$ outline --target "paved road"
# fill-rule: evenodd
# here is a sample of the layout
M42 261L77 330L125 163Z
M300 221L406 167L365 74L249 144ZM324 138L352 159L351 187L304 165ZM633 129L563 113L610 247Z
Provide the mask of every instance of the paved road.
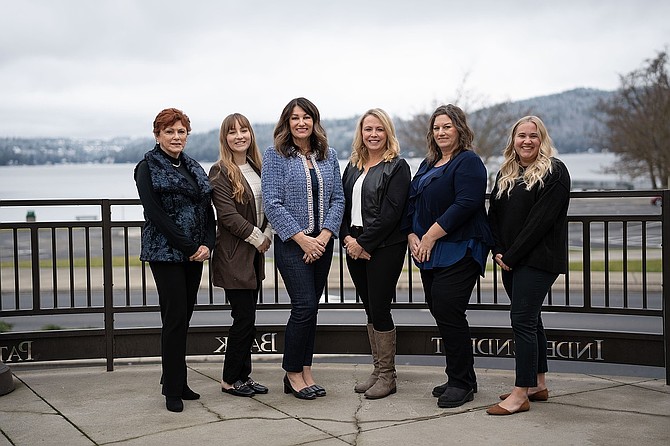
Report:
M39 247L41 260L51 258L54 244L59 259L66 259L71 245L74 258L80 258L86 255L87 239L90 250L90 256L94 258L102 255L101 230L93 228L87 231L78 227L71 231L64 229L54 229L55 243L52 239L52 230L47 229L39 231ZM576 199L571 202L569 214L575 216L630 215L660 215L662 208L649 204L648 198L601 198L597 199ZM115 237L112 244L112 256L123 256L127 252L132 259L139 255L139 228L128 228L128 246L124 242L124 229L118 228L113 230ZM0 261L11 261L14 256L14 243L12 231L0 231ZM648 248L660 248L661 240L661 222L648 222L646 226L646 244ZM626 238L630 248L642 246L643 234L641 223L628 223ZM608 242L610 249L623 246L622 223L612 222L608 226ZM17 235L18 248L17 253L20 260L30 260L30 235L28 231L20 231ZM601 223L591 225L591 247L597 249L605 246L604 234L605 226ZM583 229L580 223L572 223L569 229L569 243L571 247L583 247L582 239Z
M50 230L40 230L40 258L49 260L54 245L60 259L67 259L71 244L74 258L85 256L85 242L88 238L91 258L100 257L102 250L99 230L93 229L87 232L81 228L71 232L65 229ZM633 215L660 214L660 208L650 205L647 198L579 199L571 203L570 214L575 216L596 215ZM15 325L15 330L34 330L50 323L73 328L102 326L101 315L34 316L20 319L2 318ZM129 244L124 244L125 234L124 229L115 229L115 238L112 246L113 256L121 256L128 252L129 257L137 257L139 248L139 228L129 228L128 233ZM149 313L117 315L116 322L118 327L160 325L158 315ZM578 320L581 327L611 323L599 321L592 315L580 315L576 318L563 315L555 315L550 326L568 328L573 321ZM645 236L649 257L660 256L660 250L656 249L660 244L660 223L653 222L647 225ZM350 320L362 317L360 311L347 310L321 311L320 323L335 323L339 320ZM658 330L656 323L643 322L638 318L621 316L616 319L617 327L622 326L634 331ZM479 313L471 312L472 324L479 324L479 316L484 317L480 325L508 324L506 312ZM14 236L11 231L0 231L0 261L11 261L13 257ZM427 313L417 310L409 310L401 312L396 311L397 317L413 323L431 325L435 322ZM630 251L641 246L643 232L639 223L630 223L627 229L626 238ZM204 325L217 325L229 315L210 312L201 312L195 315L194 323ZM622 224L609 223L608 246L614 249L623 245ZM25 231L17 234L19 260L30 260L29 234ZM604 224L591 224L591 246L597 249L604 247ZM13 308L15 296L7 280L0 284L2 292L2 309ZM285 312L259 312L259 323L283 323L286 319ZM570 245L582 247L583 228L576 223L570 226ZM647 296L649 308L661 308L661 288L648 290ZM619 288L614 287L610 291L611 306L622 305L624 296ZM641 306L641 293L629 291L626 297L632 306ZM33 302L31 292L22 293L19 299L21 308L29 308ZM75 305L82 306L87 304L87 296L81 291L76 292ZM93 291L91 298L93 305L102 305L102 295L100 291ZM124 291L117 288L115 292L115 305L123 305ZM70 302L69 292L59 293L59 304L68 306ZM582 302L582 292L571 293L570 300L574 305ZM53 298L43 292L44 305L53 304ZM407 301L406 292L399 291L398 302ZM601 293L594 293L594 305L602 301ZM156 295L149 291L149 304L156 302ZM484 301L492 301L490 295L484 290ZM222 290L217 290L218 299L222 302ZM283 293L279 301L289 302ZM272 296L272 290L267 290L268 297ZM56 236L52 243L52 233ZM505 299L504 292L500 299Z

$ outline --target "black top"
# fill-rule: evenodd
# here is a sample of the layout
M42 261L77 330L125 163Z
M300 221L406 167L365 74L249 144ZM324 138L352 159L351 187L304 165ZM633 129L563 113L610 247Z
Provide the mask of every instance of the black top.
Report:
M518 265L527 265L550 272L559 274L567 272L567 214L570 196L570 178L568 170L560 160L552 157L552 172L545 175L543 188L536 184L529 192L522 179L517 180L509 196L506 192L497 200L499 172L491 194L489 212L489 220L495 241L493 256L501 252L503 262L512 268Z
M377 248L407 242L407 236L400 232L400 224L403 216L408 194L411 175L409 166L403 158L394 158L393 160L382 162L370 168L363 182L361 192L361 208L363 220L363 232L355 238L361 247L371 254ZM350 234L353 187L363 172L349 162L343 175L343 187L345 198L345 209L340 232L340 238L344 243L344 238Z
M145 215L155 217L151 219L159 230L169 241L172 246L189 256L197 252L199 247L191 238L187 237L183 230L178 226L162 207L159 195L154 189L146 160L142 160L136 167L135 177L138 193L141 198ZM161 150L158 152L174 165L179 165L175 168L194 188L198 189L197 183L187 168L181 156L176 160ZM214 224L208 224L205 244L211 250L214 246L216 233ZM216 221L211 206L207 209L209 222Z

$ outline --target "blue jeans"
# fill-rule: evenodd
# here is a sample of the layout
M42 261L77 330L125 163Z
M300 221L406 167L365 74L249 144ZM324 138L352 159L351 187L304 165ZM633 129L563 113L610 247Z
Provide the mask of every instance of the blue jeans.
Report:
M333 248L333 239L330 240L322 257L310 264L306 264L302 258L304 253L298 244L292 240L282 242L279 237L275 235L274 252L274 257L291 301L291 311L286 327L284 343L283 369L288 372L302 372L304 366L312 366L312 361L316 331L318 306L319 300L324 290L332 260Z
M551 286L559 275L524 265L515 267L512 271L502 271L503 284L511 302L510 318L514 336L515 350L515 369L516 373L515 386L520 387L537 387L537 374L548 372L547 355L547 341L540 313L543 302Z

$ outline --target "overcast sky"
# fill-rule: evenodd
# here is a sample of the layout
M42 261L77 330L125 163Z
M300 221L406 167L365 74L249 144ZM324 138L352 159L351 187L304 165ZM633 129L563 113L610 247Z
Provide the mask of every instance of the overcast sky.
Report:
M216 129L227 114L240 111L253 122L275 122L286 102L303 95L316 103L324 119L356 117L371 107L382 107L394 116L403 117L431 110L436 102L451 101L464 89L473 104L522 99L584 87L612 90L618 87L619 76L637 68L670 45L670 0L568 0L547 2L519 0L315 0L309 1L275 0L199 1L143 0L0 0L3 18L0 33L0 137L64 136L74 137L150 136L153 119L162 108L175 106L190 116L194 133Z

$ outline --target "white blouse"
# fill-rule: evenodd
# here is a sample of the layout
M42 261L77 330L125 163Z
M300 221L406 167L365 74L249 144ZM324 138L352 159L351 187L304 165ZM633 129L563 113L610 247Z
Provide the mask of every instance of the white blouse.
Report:
M241 172L251 189L254 197L258 224L262 223L264 215L263 210L261 183L260 177L248 163L239 166ZM244 240L257 248L264 242L266 237L270 240L272 240L272 229L268 221L268 223L264 232L261 231L259 227L255 227L251 234Z
M362 208L362 188L363 182L368 172L365 172L357 179L353 186L352 193L351 223L352 227L353 226L363 227Z

